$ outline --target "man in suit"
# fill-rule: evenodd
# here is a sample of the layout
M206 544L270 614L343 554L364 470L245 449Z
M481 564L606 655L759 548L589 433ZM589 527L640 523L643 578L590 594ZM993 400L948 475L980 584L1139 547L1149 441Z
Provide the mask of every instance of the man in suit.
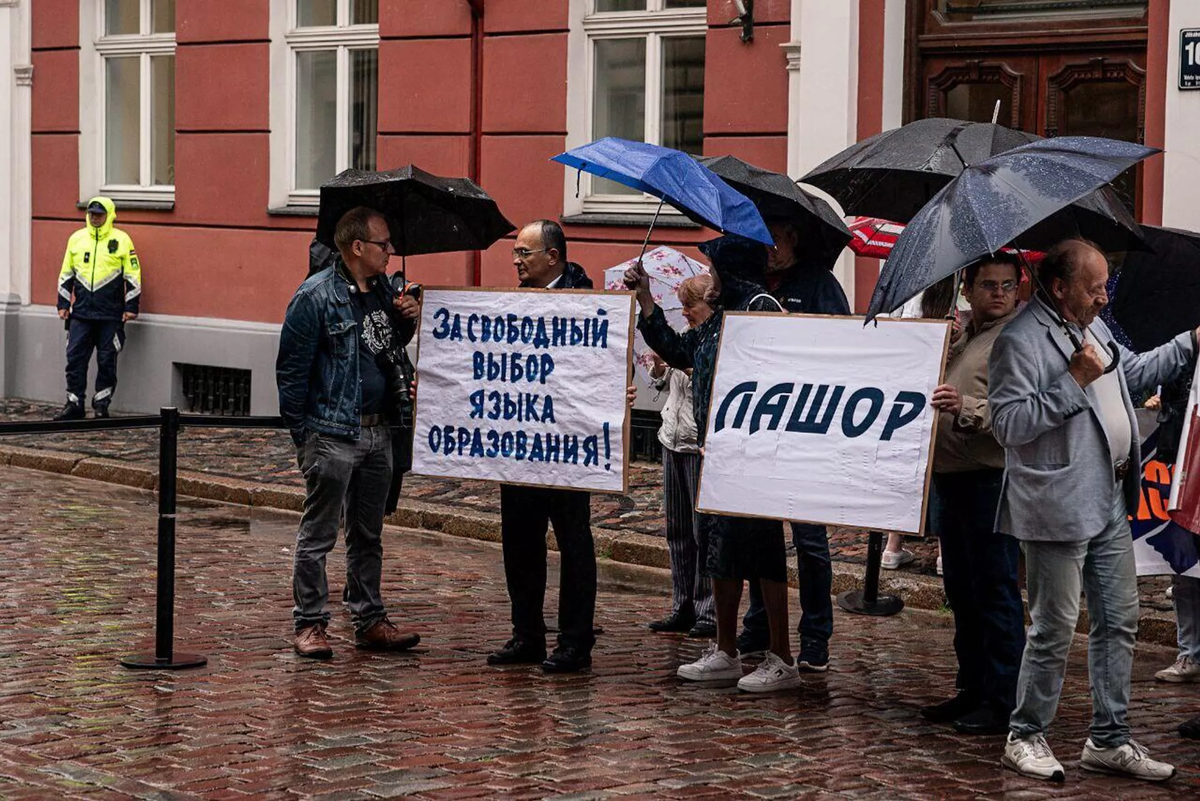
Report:
M546 672L577 672L590 666L594 642L593 625L597 583L597 569L590 520L590 494L585 491L501 484L502 547L507 587L511 601L512 639L488 657L488 665L540 663ZM581 266L567 260L567 244L561 227L551 220L529 222L521 231L513 249L513 263L522 287L549 289L589 289L594 285ZM559 602L559 638L554 653L546 657L546 629L543 612L547 573L547 525L552 524L561 556Z
M1137 355L1120 347L1098 315L1107 303L1108 263L1092 243L1069 239L1050 250L1039 270L1041 290L996 340L989 361L989 402L994 436L1005 449L1006 468L995 529L1020 540L1025 554L1031 619L1002 764L1025 775L1062 782L1065 773L1046 742L1044 734L1055 714L1083 591L1089 612L1089 666L1093 705L1092 727L1080 763L1086 769L1159 781L1172 777L1175 767L1152 759L1131 737L1127 717L1132 661L1138 622L1138 598L1135 565L1127 513L1138 504L1140 452L1131 394L1165 383L1189 367L1196 352L1196 332L1187 331L1154 351ZM1116 354L1120 367L1106 373ZM1077 351L1067 331L1083 344Z

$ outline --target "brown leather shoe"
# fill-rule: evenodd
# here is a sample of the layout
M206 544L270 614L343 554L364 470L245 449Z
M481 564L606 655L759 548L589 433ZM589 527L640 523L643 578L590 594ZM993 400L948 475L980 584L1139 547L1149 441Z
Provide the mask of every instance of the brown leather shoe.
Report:
M410 649L420 643L420 635L414 632L402 632L385 617L367 629L356 633L355 638L356 647L368 650L402 651Z
M325 635L325 625L319 623L304 628L296 633L294 641L294 648L297 654L303 657L317 659L330 659L333 654Z

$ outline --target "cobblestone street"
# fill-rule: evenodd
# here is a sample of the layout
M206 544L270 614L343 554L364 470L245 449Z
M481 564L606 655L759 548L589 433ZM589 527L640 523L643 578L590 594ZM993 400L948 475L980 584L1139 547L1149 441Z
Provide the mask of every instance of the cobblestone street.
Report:
M829 674L808 677L800 691L766 698L679 685L674 666L699 654L701 643L647 633L642 624L662 610L668 583L664 572L603 565L598 621L603 626L592 674L545 677L538 668L489 669L482 658L507 636L507 604L498 547L393 528L386 533L385 595L397 620L422 632L424 642L412 656L355 652L348 617L336 606L331 630L336 657L327 665L301 661L290 651L290 565L294 516L184 499L180 504L176 648L208 655L208 667L179 673L125 671L117 658L153 646L155 498L151 493L4 466L0 471L0 579L8 621L0 633L0 798L380 797L416 793L430 798L640 795L678 798L709 796L920 798L1193 798L1200 794L1200 748L1176 735L1175 725L1200 711L1200 689L1155 683L1151 675L1175 656L1168 648L1139 649L1131 713L1136 736L1157 756L1180 765L1180 776L1164 787L1090 776L1077 767L1089 713L1083 639L1078 638L1052 742L1069 773L1061 787L1027 780L999 768L1000 738L970 739L920 721L916 709L949 693L953 662L947 616L909 610L890 620L838 616ZM336 598L343 565L340 544L328 566Z

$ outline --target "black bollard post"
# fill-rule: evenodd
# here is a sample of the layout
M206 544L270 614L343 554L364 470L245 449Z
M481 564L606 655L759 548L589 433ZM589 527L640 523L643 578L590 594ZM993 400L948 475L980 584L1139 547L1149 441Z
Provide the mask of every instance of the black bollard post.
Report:
M197 654L175 653L173 649L173 622L175 587L176 494L177 482L177 448L180 419L178 408L162 407L161 414L159 468L159 510L157 534L156 629L155 652L129 655L119 661L127 668L175 669L203 666L207 663L206 657Z
M875 616L887 616L895 614L902 610L904 605L902 599L894 595L879 595L879 582L884 541L883 531L869 531L866 573L863 590L853 590L838 595L838 604L843 610L856 614Z

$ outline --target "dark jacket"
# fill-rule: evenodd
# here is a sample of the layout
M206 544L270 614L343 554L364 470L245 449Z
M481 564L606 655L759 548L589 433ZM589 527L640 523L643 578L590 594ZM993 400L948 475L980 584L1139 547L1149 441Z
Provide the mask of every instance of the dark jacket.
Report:
M829 269L796 264L778 276L768 282L769 291L789 313L840 315L851 315L851 310L847 298L840 284Z
M360 338L350 296L357 288L339 260L335 265L322 270L304 281L289 304L281 330L276 372L280 412L297 445L303 444L309 430L353 440L360 436L361 398L358 355ZM392 320L400 347L411 341L416 325L400 323L394 316ZM386 295L385 308L390 309L393 291L386 278L375 278L374 290Z
M574 262L567 262L558 283L553 289L589 289L593 288L593 282L580 265Z

